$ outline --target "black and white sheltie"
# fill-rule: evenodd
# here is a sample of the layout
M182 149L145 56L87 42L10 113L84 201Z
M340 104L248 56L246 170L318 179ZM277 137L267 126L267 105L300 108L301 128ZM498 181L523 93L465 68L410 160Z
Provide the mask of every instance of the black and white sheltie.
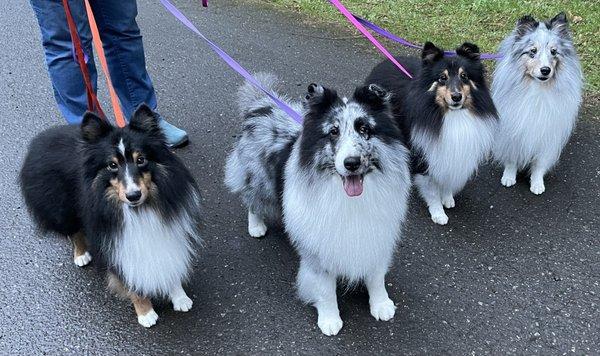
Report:
M518 22L515 29L501 44L499 51L502 56L495 69L492 87L492 95L498 109L500 119L499 132L493 149L495 159L505 167L500 183L508 187L515 184L518 170L531 169L530 191L535 194L541 194L545 191L544 176L556 163L574 128L582 98L583 79L580 65L569 30L566 15L562 13L545 22L539 22L530 16L524 16Z
M375 83L390 91L395 115L401 128L410 136L410 144L413 157L412 171L415 175L415 182L423 199L427 203L432 220L436 223L443 225L449 221L443 207L450 208L455 206L454 195L460 191L476 171L479 165L489 154L492 147L494 134L497 124L497 114L484 78L485 71L480 59L479 48L475 45L466 42L456 50L458 56L445 56L442 50L428 41L422 50L421 61L415 58L403 57L397 58L415 75L413 80L408 79L389 60L376 66L366 80L366 83Z
M301 259L297 282L300 299L316 307L318 314L318 326L325 335L336 335L343 325L339 314L336 295L336 282L341 279L349 283L364 282L369 292L371 313L377 320L390 320L395 314L395 305L387 294L384 279L391 262L405 216L410 185L409 157L401 132L394 123L388 93L374 84L358 88L351 99L340 98L334 90L311 83L303 103L281 98L303 115L303 126L294 122L268 98L246 83L240 90L240 109L245 120L241 137L227 160L225 181L231 191L240 194L248 212L248 231L251 236L260 237L266 233L266 222L279 219L282 211L285 228ZM275 77L262 75L259 80L272 89L276 83Z
M194 179L184 165L167 147L158 125L156 116L149 107L142 105L134 114L128 126L124 128L115 128L92 113L86 113L80 126L60 126L46 130L32 140L20 174L22 193L33 218L43 231L53 231L71 237L74 247L74 261L79 267L88 264L92 257L108 272L109 288L121 296L130 298L135 308L139 323L146 327L154 325L158 318L149 299L155 297L169 297L176 311L188 311L192 306L192 301L181 288L188 275L198 235L200 212L200 194Z

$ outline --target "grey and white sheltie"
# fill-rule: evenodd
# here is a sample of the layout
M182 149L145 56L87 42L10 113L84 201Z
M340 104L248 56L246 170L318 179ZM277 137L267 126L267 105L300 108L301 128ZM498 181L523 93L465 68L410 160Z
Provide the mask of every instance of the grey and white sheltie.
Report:
M225 182L231 191L240 194L248 212L248 233L256 238L266 234L266 222L280 219L282 213L285 228L301 259L297 280L297 286L300 298L316 307L318 314L318 326L325 335L336 335L343 325L337 305L336 282L342 280L351 284L364 281L369 293L371 314L378 320L389 320L395 315L395 307L386 290L384 278L390 265L406 214L410 180L408 153L401 132L393 121L388 93L374 84L357 88L350 100L340 98L334 90L312 83L302 103L281 98L303 115L303 125L295 123L267 98L247 84L240 89L240 108L244 121L242 135L227 160ZM276 83L274 76L260 75L260 80L272 89Z
M493 142L493 136L497 126L497 113L485 80L485 71L480 59L479 49L475 44L465 43L456 49L457 56L445 56L444 51L427 41L422 51L421 60L411 57L398 57L399 61L408 67L415 77L411 80L406 77L389 61L385 61L376 66L367 78L365 83L376 83L391 92L394 112L399 125L410 135L410 142L413 161L412 172L415 176L415 182L420 194L427 204L432 219L435 223L443 225L449 221L443 208L453 208L455 204L454 195L461 191L470 178L475 174L481 162L489 156Z
M544 176L556 163L575 125L582 96L583 79L580 64L572 41L565 13L560 13L549 21L539 22L530 16L525 16L519 20L514 30L502 43L499 50L503 57L498 62L494 75L492 94L500 116L500 126L494 149L494 158L504 166L504 171L501 181L502 185L509 187L515 184L517 171L529 168L531 176L530 189L535 195L545 192Z

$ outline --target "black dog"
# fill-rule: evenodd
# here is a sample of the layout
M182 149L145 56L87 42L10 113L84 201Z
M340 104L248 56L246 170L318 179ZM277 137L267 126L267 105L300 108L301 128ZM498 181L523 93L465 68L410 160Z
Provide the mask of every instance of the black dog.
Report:
M465 43L456 50L457 56L445 56L443 50L427 41L422 51L421 61L415 58L403 57L398 58L415 76L413 81L406 77L389 61L383 62L375 67L365 82L378 84L391 92L393 108L398 124L410 139L409 145L413 156L413 171L416 185L427 204L433 221L443 225L449 221L443 209L455 207L454 195L460 191L476 171L480 163L489 155L498 119L497 113L484 78L485 71L480 59L479 49L475 44Z
M131 299L138 315L138 322L147 327L154 325L158 317L149 298L154 297L169 297L175 310L186 311L192 307L192 301L185 293L181 285L187 277L194 254L194 244L198 239L198 229L200 217L200 194L194 179L181 161L166 146L164 137L158 126L157 117L148 106L142 105L134 114L128 126L124 128L115 128L92 113L86 113L80 126L60 126L46 130L32 140L20 176L22 192L32 216L42 230L57 232L71 237L74 245L74 261L79 267L88 264L93 255L109 273L109 288Z

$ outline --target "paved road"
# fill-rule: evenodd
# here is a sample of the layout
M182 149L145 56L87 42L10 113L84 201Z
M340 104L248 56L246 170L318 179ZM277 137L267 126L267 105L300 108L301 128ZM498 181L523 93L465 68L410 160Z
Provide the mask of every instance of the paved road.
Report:
M242 81L188 31L166 14L157 1L140 1L140 23L145 36L149 69L157 85L161 112L189 131L193 144L179 151L202 187L206 209L205 246L197 263L189 289L196 303L192 312L177 315L165 304L159 309L160 321L148 331L137 324L131 306L108 295L102 279L91 268L79 269L72 264L70 244L64 239L36 234L20 197L15 180L27 143L34 134L60 121L44 69L36 24L26 1L3 0L0 13L3 34L0 38L0 175L2 190L0 194L0 353L65 353L140 354L177 353L263 353L336 354L381 352L415 354L523 354L600 354L600 257L599 230L600 123L598 107L586 109L560 165L547 182L548 191L541 197L531 195L524 180L511 190L500 187L498 169L483 167L476 180L459 196L447 227L433 226L422 203L413 197L406 234L387 279L390 293L399 308L393 322L377 322L369 315L367 294L361 289L341 295L341 312L345 325L338 337L323 337L315 325L316 312L295 299L293 284L298 261L281 230L260 241L246 237L244 213L237 198L228 194L221 183L223 161L238 129L232 90ZM319 81L349 92L379 59L360 39L348 38L352 33L309 25L306 20L231 1L212 2L208 11L199 7L196 1L178 0L178 4L209 35L252 71L269 70L279 74L294 94L300 94L308 82Z

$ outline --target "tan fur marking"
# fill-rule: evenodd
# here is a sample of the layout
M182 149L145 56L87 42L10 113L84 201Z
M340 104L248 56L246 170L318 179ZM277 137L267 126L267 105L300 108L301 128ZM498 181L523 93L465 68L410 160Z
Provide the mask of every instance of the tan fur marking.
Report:
M436 98L435 100L438 105L445 110L449 108L448 107L447 103L450 99L451 94L450 91L447 86L438 86L436 90Z
M136 162L137 158L141 155L140 152L136 152L138 151L132 153L133 162Z
M133 304L135 310L137 315L141 316L145 315L153 309L153 306L149 298L142 297L135 293L127 289L127 288L119 278L113 273L108 273L108 289L122 298L129 298Z
M473 100L471 94L471 86L468 84L463 84L462 87L462 93L464 97L464 100L463 107L470 109L474 108L473 107Z
M87 244L85 238L85 236L82 231L79 231L72 236L71 239L73 246L73 252L74 258L84 255L86 251L87 253Z
M147 314L152 310L153 310L153 306L151 301L149 300L151 299L141 297L136 294L131 292L130 297L137 315L139 316L143 316Z
M122 193L124 197L124 188L122 184L117 178L112 178L114 179L110 179L110 186L106 188L106 192L105 194L108 199L112 200L116 203L117 203L122 200L121 199L121 195Z

